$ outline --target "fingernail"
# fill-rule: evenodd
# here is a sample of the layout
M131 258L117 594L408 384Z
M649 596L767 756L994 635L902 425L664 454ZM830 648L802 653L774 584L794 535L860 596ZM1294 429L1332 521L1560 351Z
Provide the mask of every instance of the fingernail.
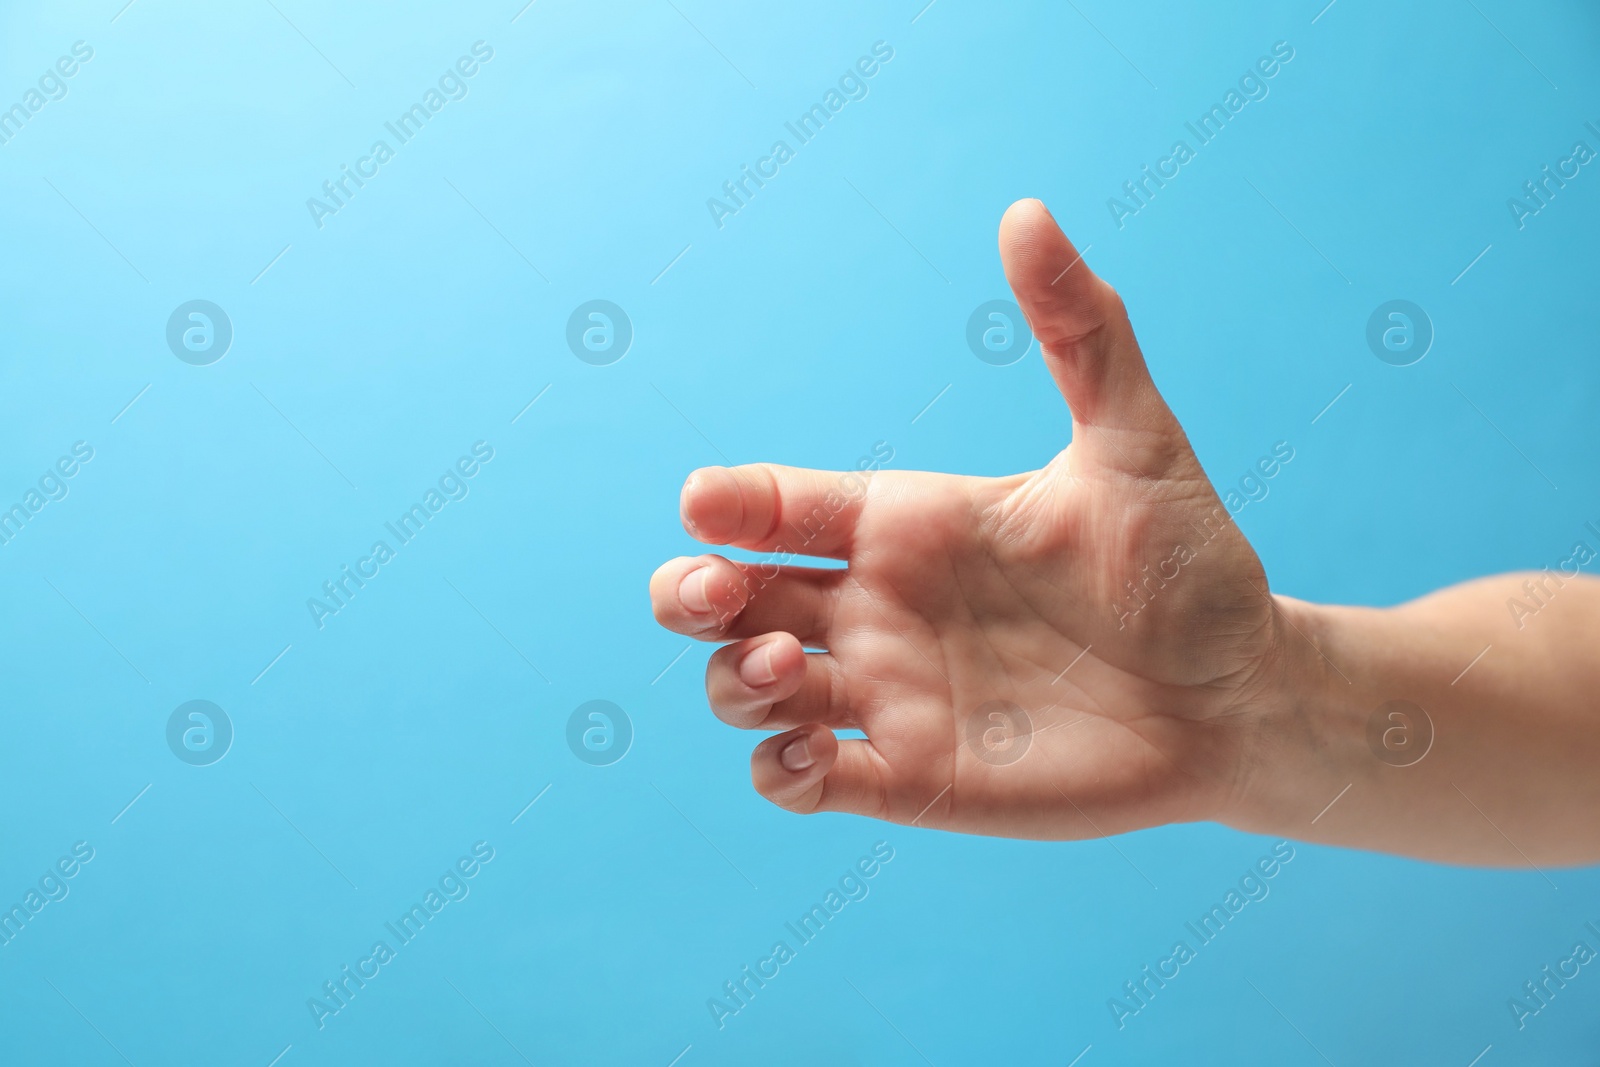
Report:
M711 571L710 567L699 567L689 573L681 580L679 590L680 601L687 610L696 614L709 614L712 610L708 587Z
M779 761L784 768L792 772L804 771L813 765L815 761L810 754L808 737L802 735L786 744L780 752Z
M768 642L747 653L741 660L738 667L739 676L744 683L753 688L761 688L769 685L776 681L776 673L773 665L774 643Z

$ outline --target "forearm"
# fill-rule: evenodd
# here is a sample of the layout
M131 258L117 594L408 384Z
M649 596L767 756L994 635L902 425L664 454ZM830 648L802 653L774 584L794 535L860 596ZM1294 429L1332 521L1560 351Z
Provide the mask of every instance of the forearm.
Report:
M1535 574L1503 575L1456 586L1392 609L1330 607L1277 598L1285 631L1278 700L1253 748L1238 808L1225 820L1243 828L1445 862L1537 867L1600 861L1600 581Z

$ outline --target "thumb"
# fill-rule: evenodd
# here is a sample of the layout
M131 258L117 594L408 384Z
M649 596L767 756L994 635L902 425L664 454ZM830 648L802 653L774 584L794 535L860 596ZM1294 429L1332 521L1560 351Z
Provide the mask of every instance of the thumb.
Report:
M1041 349L1045 361L1073 415L1076 440L1084 427L1103 432L1082 435L1082 441L1105 465L1135 473L1160 474L1175 458L1192 454L1181 429L1152 381L1120 298L1110 285L1094 274L1039 200L1027 199L1014 203L1005 213L999 228L1000 251L1006 277Z

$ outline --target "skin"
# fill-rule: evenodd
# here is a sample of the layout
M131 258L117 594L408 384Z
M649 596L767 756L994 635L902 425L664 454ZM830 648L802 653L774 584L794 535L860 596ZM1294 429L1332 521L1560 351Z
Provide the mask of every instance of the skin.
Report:
M713 713L736 728L778 732L754 748L751 779L760 795L794 813L835 811L960 832L1037 839L1085 839L1173 822L1212 820L1244 830L1464 864L1544 867L1600 861L1600 722L1593 695L1600 690L1600 582L1553 572L1479 579L1388 610L1315 605L1271 593L1261 561L1231 519L1150 376L1120 298L1090 270L1039 201L1023 200L1006 211L998 240L1007 278L1073 417L1071 444L1039 470L996 479L894 471L852 475L761 464L694 471L681 493L681 520L697 541L755 552L841 559L844 569L742 564L714 554L668 561L650 579L653 613L667 629L723 645L710 658L705 686ZM1403 700L1425 712L1405 708L1397 720L1379 708ZM1516 617L1509 598L1537 610Z

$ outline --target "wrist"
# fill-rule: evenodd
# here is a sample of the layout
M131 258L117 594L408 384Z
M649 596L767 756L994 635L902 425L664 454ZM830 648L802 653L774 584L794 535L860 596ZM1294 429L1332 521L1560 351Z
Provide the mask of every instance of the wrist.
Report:
M1356 779L1371 772L1374 762L1366 744L1366 720L1357 652L1359 631L1376 611L1319 605L1274 595L1274 637L1241 754L1242 775L1232 803L1219 821L1243 831L1293 837L1314 836L1314 820Z

